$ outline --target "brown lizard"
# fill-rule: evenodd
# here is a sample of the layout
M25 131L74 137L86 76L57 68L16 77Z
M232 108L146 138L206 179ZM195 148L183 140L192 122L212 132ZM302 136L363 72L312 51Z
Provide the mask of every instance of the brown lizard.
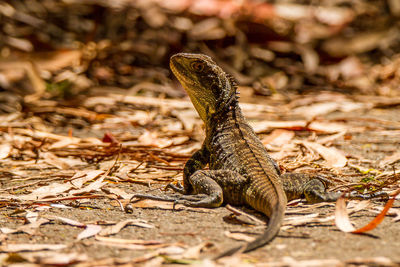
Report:
M238 251L248 252L268 243L278 234L284 217L287 201L305 196L309 202L335 201L341 193L335 192L326 192L326 178L297 173L287 173L282 175L274 160L270 158L265 148L251 127L246 121L238 104L237 87L235 80L221 69L210 57L200 54L179 53L171 57L170 64L171 69L187 92L200 117L204 121L206 130L206 137L201 148L187 161L184 168L183 187L172 186L174 190L184 194L173 200L178 203L194 207L218 207L224 203L235 205L247 205L265 214L269 219L265 232L253 241L243 246L234 248L216 257L228 256ZM210 170L202 170L208 164ZM166 198L153 197L152 198L167 200ZM150 197L146 196L135 195L139 197Z

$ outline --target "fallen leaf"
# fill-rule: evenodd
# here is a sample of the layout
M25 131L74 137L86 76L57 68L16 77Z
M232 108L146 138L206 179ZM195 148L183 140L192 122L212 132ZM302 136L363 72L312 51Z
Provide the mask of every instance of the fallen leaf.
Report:
M337 149L333 147L329 148L314 142L305 141L301 142L307 147L315 151L325 159L328 167L337 168L341 168L347 165L347 158Z
M334 141L344 136L347 132L348 131L342 131L335 134L323 137L316 140L317 143L322 145L327 144L329 145L330 144Z
M101 241L119 244L128 244L147 245L155 245L164 243L162 241L154 240L144 240L132 239L128 239L114 238L101 236L97 235L95 239L99 241Z
M48 216L47 218L51 220L56 220L66 224L83 228L84 227L86 227L86 224L82 223L78 221L63 217L57 216Z
M204 242L202 243L201 243L192 247L190 247L182 254L182 258L187 259L198 259L200 258L200 254L202 249L211 245L213 244L209 242Z
M19 227L18 227L14 233L20 232L24 232L30 235L34 235L39 227L43 224L47 223L50 221L44 218L41 218L36 221Z
M165 244L161 242L157 241L149 240L151 241L139 240L134 240L115 238L96 236L96 240L99 241L97 244L115 247L117 248L121 248L133 250L141 250L154 249L168 246L168 244Z
M266 137L262 139L262 141L264 145L268 144L277 146L281 146L290 142L290 140L292 140L295 135L296 134L292 131L285 130L281 129L276 129L272 131L271 134Z
M19 252L33 251L52 250L58 250L62 249L67 248L67 245L63 244L6 244L8 245L4 245L0 246L0 252L12 253Z
M67 266L81 262L83 262L89 260L89 257L85 254L80 253L76 252L66 253L53 252L50 254L41 255L43 254L37 254L34 256L34 260L42 265L61 266Z
M10 153L12 148L11 144L6 144L8 143L0 145L0 159L4 159L8 157Z
M27 211L27 213L25 217L26 219L29 223L33 223L37 221L39 216L39 213L30 211Z
M80 143L81 140L77 138L65 138L65 139L58 141L52 144L48 147L49 150L56 149L64 148L69 146L70 145L74 145Z
M119 198L123 198L121 199L126 200L131 199L134 194L132 192L131 194L126 192L123 190L119 188L111 187L107 188L103 188L102 190L107 193L109 194L113 194L117 196Z
M47 153L43 153L44 161L51 165L57 167L57 168L67 170L65 169L70 169L70 165L54 154L50 152L45 152Z
M387 155L382 161L381 159L380 165L381 167L385 167L387 165L393 164L399 161L400 161L400 152L394 152L393 154L389 155Z
M73 195L78 195L86 193L89 193L93 191L97 191L105 185L108 183L104 182L105 175L103 174L102 176L95 181L91 183L85 187L79 189L73 190L72 189L69 193ZM95 175L94 173L93 175Z
M90 171L81 171L76 173L71 179L70 183L76 187L77 188L81 188L83 184L92 180L104 173L104 171L102 170L92 170Z
M130 203L131 207L138 208L152 208L168 210L191 210L199 212L209 213L214 212L212 209L202 208L187 207L183 205L179 204L175 205L175 209L174 207L174 203L172 202L162 201L147 199L143 199L138 201L132 202Z
M80 233L78 235L76 239L79 240L85 239L96 235L97 234L102 230L102 226L90 224L86 226L85 230L84 230Z
M312 121L307 127L308 130L325 133L334 133L341 132L349 130L349 128L346 124L342 123L329 122L319 121Z
M242 233L234 233L229 231L225 231L224 234L226 236L232 239L242 241L251 242L255 240L255 237L251 237Z
M115 234L121 231L125 226L129 225L133 225L145 228L154 228L154 226L146 223L142 220L134 219L129 219L117 223L117 224L105 228L98 234L101 236L106 236Z
M335 217L335 224L340 230L344 232L348 232L356 234L363 233L372 230L378 226L383 220L386 214L392 206L396 196L400 194L400 190L397 190L387 202L383 210L371 221L363 227L356 229L350 222L346 208L346 203L345 198L341 197L337 200L336 204Z
M66 192L72 188L72 185L67 183L61 183L63 184L57 183L52 183L52 184L35 189L32 193L25 195L18 196L19 199L26 200L38 200L46 198L51 196L55 196L60 193Z
M259 133L268 132L269 130L276 129L298 130L302 130L306 128L307 122L304 120L301 120L297 121L268 121L250 122L251 125L256 133Z

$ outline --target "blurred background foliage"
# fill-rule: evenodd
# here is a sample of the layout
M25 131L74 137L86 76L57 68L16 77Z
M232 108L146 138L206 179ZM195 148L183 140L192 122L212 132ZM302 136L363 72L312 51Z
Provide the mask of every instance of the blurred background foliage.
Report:
M170 55L179 52L198 52L210 55L228 72L234 75L241 85L250 88L252 94L265 95L285 95L310 91L334 90L352 94L395 96L400 95L400 2L396 0L322 0L318 1L308 0L299 1L289 0L264 1L250 0L116 0L112 1L94 0L15 0L0 2L0 111L9 112L26 103L46 99L56 99L63 100L91 93L96 88L95 93L124 90L128 94L141 94L158 97L178 98L185 95L184 90L177 90L168 66Z

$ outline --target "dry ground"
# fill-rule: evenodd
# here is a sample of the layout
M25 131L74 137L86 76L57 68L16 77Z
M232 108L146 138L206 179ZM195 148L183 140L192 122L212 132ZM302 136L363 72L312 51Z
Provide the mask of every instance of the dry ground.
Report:
M103 102L117 97L112 116L97 112L95 120L88 123L82 108L72 107L68 110L47 112L44 107L30 107L33 111L20 114L10 122L10 115L3 117L2 134L1 187L1 258L2 264L45 263L61 265L74 263L78 266L139 264L150 265L182 263L205 263L204 259L240 243L227 236L237 234L236 239L260 233L264 227L241 215L237 217L224 207L213 209L194 209L182 207L173 210L170 203L146 201L133 202L129 214L122 209L134 193L170 194L161 190L167 183L181 179L182 167L188 156L200 146L203 135L200 122L187 100L176 100L180 104L154 99L152 103L146 103L143 98L126 98L111 96L103 99L92 97L83 102L82 107L90 108L89 100L96 102L97 107ZM312 94L302 97L292 96L292 101L246 96L245 87L243 93L244 110L266 144L272 156L276 158L284 171L303 171L323 173L332 179L332 188L341 189L356 184L365 190L391 191L398 187L397 163L396 154L399 149L400 125L398 118L399 107L376 101L333 93ZM242 264L270 266L357 266L361 265L394 266L400 263L399 226L399 200L396 200L388 216L376 229L362 236L342 232L333 224L334 203L312 206L297 201L288 208L287 220L279 235L271 244L248 254L221 260L218 264L235 265ZM374 199L363 210L357 211L360 200L350 201L349 209L354 211L350 218L360 227L374 218L386 200ZM320 151L311 149L305 141L315 144L322 140L323 147L345 155L346 167L331 167L335 162ZM350 112L341 111L340 107L327 111L326 104L347 102L358 107ZM321 123L298 128L306 113L301 107L320 114L308 122ZM125 220L131 220L129 225L110 234L98 232ZM45 252L42 248L34 248L32 244L50 244ZM63 126L50 127L48 121L56 121ZM262 102L270 111L261 110L256 104ZM294 104L300 99L309 99L308 104ZM41 126L42 131L31 130L30 125ZM87 178L94 170L100 170L91 179ZM331 101L340 97L347 101ZM270 122L281 122L280 127ZM80 123L85 125L80 129L76 126ZM84 228L89 235L82 236ZM24 248L19 244L31 244ZM322 100L321 95L330 96ZM45 218L43 223L34 224ZM54 244L65 245L58 248ZM385 182L385 187L378 189Z

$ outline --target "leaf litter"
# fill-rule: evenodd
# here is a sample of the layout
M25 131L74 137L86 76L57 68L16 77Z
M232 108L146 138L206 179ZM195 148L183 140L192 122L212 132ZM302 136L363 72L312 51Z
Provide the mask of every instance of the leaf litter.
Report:
M205 254L221 251L232 243L224 234L244 240L264 226L253 224L258 216L235 210L224 218L224 209L194 209L167 202L145 199L128 202L136 194L146 193L169 194L163 188L169 183L181 182L184 163L201 144L203 136L202 124L184 93L171 77L165 63L172 52L187 46L212 56L239 80L243 110L282 171L321 173L332 181L331 189L367 193L395 191L398 186L398 141L400 126L397 115L399 102L399 65L397 27L380 23L369 24L361 18L368 16L394 22L399 10L394 0L383 6L361 1L341 5L331 4L270 3L223 1L152 1L113 1L109 3L47 2L28 5L21 0L18 8L11 3L1 3L1 20L6 25L0 34L4 39L0 62L0 207L3 215L0 219L0 250L9 254L0 263L23 262L37 264L91 266L178 263L193 264ZM332 228L335 219L343 220L343 213L335 218L332 203L309 205L297 200L289 204L282 235L296 231L310 240L309 228L325 231L319 236L310 238L325 243L324 237ZM274 266L315 266L365 264L393 266L400 261L397 257L353 256L343 259L322 259L316 254L304 261L295 255L302 245L284 244L286 255L277 249L276 258L263 259L257 251L253 255ZM384 211L394 218L385 229L398 229L398 195L390 211L379 199L371 201L351 200L347 212L356 218L374 216ZM78 22L60 25L51 16L64 9L70 10L60 17ZM244 265L241 255L216 264ZM115 26L136 38L120 41ZM103 17L109 21L103 24L91 14L121 14ZM124 254L123 250L142 250L141 254ZM266 36L268 40L255 41L253 35ZM85 247L83 254L73 244ZM44 10L50 19L42 20ZM389 14L377 11L388 8ZM133 20L139 27L131 27ZM222 228L222 220L229 222ZM125 214L128 206L132 213ZM108 248L103 251L97 244Z

